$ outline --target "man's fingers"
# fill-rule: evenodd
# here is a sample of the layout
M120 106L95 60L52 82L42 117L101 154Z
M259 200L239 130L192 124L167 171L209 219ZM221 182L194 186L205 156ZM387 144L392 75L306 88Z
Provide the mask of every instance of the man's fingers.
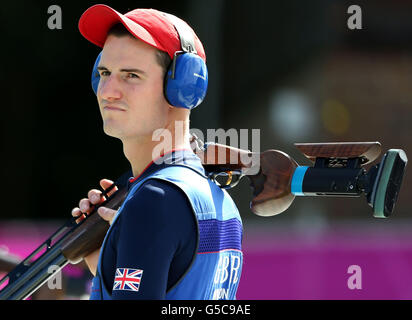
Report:
M72 211L72 216L74 217L78 217L78 219L76 219L76 223L78 223L82 221L85 217L85 216L81 211L80 209L76 207Z
M80 209L82 213L90 213L91 211L91 204L88 198L84 198L80 200L79 205L79 209Z
M114 182L112 180L106 179L101 179L100 181L100 185L104 190L111 186Z
M105 199L106 198L101 196L102 192L101 191L96 189L93 189L88 192L88 198L91 203L95 205L96 204L98 204L104 201Z
M101 180L100 181L100 185L103 189L104 190L105 190L111 186L114 182L108 179L103 179ZM109 191L108 195L111 196L114 192L118 190L117 186L116 186L110 191Z
M82 215L82 213L79 208L75 207L77 208L73 208L72 211L72 216L75 217L80 217L78 216Z
M86 215L91 213L94 208L94 206L103 202L106 200L106 197L102 196L102 191L95 189L93 189L88 192L87 197L80 200L79 203L79 207L74 208L72 211L72 216L76 218L76 223L78 223L85 219ZM107 221L111 222L115 215L116 211L105 207L101 207L98 212L103 219ZM101 179L100 182L100 186L105 190L111 186L112 186L114 182L108 179ZM116 186L110 191L106 194L109 196L113 195L114 192L118 190Z
M116 210L110 209L106 207L100 207L97 211L100 216L105 220L109 222L111 224L114 217L117 212Z

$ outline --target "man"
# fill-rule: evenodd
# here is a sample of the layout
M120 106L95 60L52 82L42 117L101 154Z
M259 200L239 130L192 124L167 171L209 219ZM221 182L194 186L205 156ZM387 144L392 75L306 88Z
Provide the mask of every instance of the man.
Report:
M180 19L153 9L136 9L123 15L105 5L95 5L87 10L80 19L79 30L85 38L103 48L97 67L100 77L96 91L105 133L122 141L124 153L132 166L133 177L129 179L129 192L118 212L102 207L97 212L111 224L100 250L87 257L86 261L94 276L91 299L234 299L240 278L242 263L241 241L242 235L242 225L238 211L230 196L207 177L199 159L192 151L189 140L189 110L201 102L202 98L192 103L183 102L183 107L170 96L168 80L176 78L181 89L191 99L198 89L186 84L185 77L196 76L195 82L204 80L205 76L195 71L183 76L178 69L186 59L205 62L206 58L202 44L191 28ZM72 214L80 219L102 200L101 191L94 189L89 191L87 198L81 200L78 208L73 209ZM163 153L154 159L162 137L171 136L171 141L163 146ZM105 189L113 183L109 180L103 179L100 186Z

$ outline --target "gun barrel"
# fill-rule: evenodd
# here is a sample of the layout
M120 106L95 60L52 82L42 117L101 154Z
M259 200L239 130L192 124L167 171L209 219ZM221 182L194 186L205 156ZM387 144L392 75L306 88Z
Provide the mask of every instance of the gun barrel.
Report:
M45 254L40 257L28 268L20 274L18 267L23 265L17 266L14 273L13 271L4 277L1 281L2 283L8 280L8 284L0 291L0 300L19 300L24 299L31 295L35 291L46 281L53 276L54 270L59 270L65 266L68 262L68 261L61 252L61 244L63 240L61 240L56 244ZM50 266L53 266L53 272L50 271Z

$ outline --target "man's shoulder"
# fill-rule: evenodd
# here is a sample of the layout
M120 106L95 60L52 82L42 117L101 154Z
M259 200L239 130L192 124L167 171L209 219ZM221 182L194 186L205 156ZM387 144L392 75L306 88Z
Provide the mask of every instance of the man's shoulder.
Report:
M147 231L152 229L151 233L160 231L167 233L171 230L182 230L186 233L192 229L194 225L194 214L190 202L183 191L169 182L155 179L147 179L138 190L126 200L119 215L120 228L127 231L132 226L139 226Z
M184 195L183 191L177 186L172 182L165 179L159 179L154 177L148 179L141 184L133 193L132 197L138 196L139 197L153 197L159 200L180 195Z
M193 193L197 191L204 194L205 188L210 189L207 176L202 172L196 169L186 165L173 165L161 169L151 175L141 183L138 183L130 188L132 194L151 193L158 196L172 196L177 193L182 194Z
M135 217L137 212L147 217L160 218L161 216L168 217L171 211L184 214L184 212L191 212L191 205L184 192L178 187L172 183L165 180L150 178L142 183L137 190L133 190L133 194L129 195L127 200L124 206L122 216L128 216L131 212ZM151 213L151 215L146 215L147 211Z

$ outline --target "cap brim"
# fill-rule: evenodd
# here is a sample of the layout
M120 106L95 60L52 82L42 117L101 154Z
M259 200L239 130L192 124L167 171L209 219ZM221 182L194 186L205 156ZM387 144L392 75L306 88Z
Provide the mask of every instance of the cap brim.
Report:
M117 23L121 23L135 36L150 45L158 48L158 46L155 40L147 30L137 23L118 12L107 5L98 4L91 7L84 12L79 21L79 29L81 34L88 40L99 47L103 47L107 37L107 34L111 27Z

